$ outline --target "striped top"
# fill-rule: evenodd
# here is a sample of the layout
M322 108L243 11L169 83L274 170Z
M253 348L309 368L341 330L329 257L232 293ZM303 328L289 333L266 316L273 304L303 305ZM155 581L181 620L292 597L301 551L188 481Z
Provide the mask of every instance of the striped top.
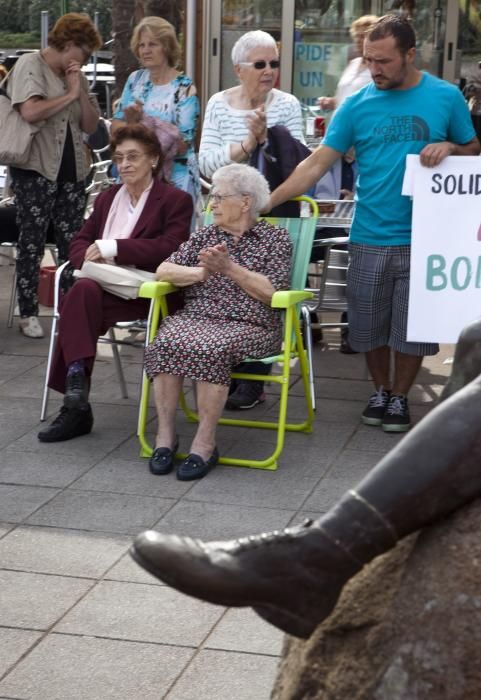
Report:
M199 153L199 164L201 172L204 176L210 178L217 169L223 166L234 162L230 156L230 148L231 144L239 143L249 134L245 117L253 111L232 108L228 103L224 91L212 95L207 105L203 125ZM272 89L266 102L267 118L267 126L284 125L294 137L304 143L302 114L299 101L293 95L277 89Z

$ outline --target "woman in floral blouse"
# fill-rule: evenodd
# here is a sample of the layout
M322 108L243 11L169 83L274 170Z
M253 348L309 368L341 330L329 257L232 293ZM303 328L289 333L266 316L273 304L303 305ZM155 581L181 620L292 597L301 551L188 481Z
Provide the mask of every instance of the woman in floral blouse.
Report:
M287 232L257 219L258 214L268 205L269 189L265 178L255 169L247 165L233 164L221 168L214 174L211 198L214 223L198 230L174 253L159 266L156 273L157 278L185 288L184 295L185 305L182 310L164 320L155 339L146 351L146 372L153 381L158 419L156 448L150 462L150 470L157 475L171 472L178 445L175 427L175 416L184 376L196 381L199 426L187 458L177 469L177 479L190 480L203 477L218 460L215 438L216 427L228 395L231 370L246 357L260 358L278 352L281 346L282 328L280 311L270 307L272 295L276 290L288 288L291 256L291 243Z
M173 25L159 17L146 17L135 27L131 41L131 48L144 68L129 75L121 96L119 106L113 116L112 131L128 123L142 122L157 133L162 133L163 125L166 139L170 138L171 130L165 127L165 123L173 124L178 130L175 156L169 182L191 195L195 206L200 187L198 166L194 143L199 116L199 101L191 79L176 69L181 53ZM166 152L166 144L161 141L162 151Z

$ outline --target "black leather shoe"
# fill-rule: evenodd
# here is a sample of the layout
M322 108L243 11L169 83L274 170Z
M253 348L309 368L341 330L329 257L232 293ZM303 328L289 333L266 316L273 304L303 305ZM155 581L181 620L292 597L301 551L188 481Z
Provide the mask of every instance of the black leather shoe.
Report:
M213 454L211 456L207 461L203 460L200 456L194 453L190 453L184 461L179 466L177 470L177 479L183 481L188 481L202 478L218 463L219 455L217 448L214 448Z
M66 387L63 405L69 409L80 408L87 406L88 402L89 386L89 382L87 377L84 372L74 372L66 376Z
M171 449L164 447L160 447L155 449L149 461L149 468L151 473L155 475L166 475L172 471L174 464L175 455L178 450L179 444L177 439L174 447Z
M231 541L205 543L199 540L147 531L137 537L130 552L135 561L153 575L184 593L218 605L239 607L252 606L261 617L289 634L307 638L321 621L333 610L344 584L363 566L327 537L318 524L307 521L301 526Z
M81 409L62 407L59 414L48 428L38 433L38 439L42 442L56 442L68 440L91 432L93 425L93 416L91 408L88 403L85 409Z

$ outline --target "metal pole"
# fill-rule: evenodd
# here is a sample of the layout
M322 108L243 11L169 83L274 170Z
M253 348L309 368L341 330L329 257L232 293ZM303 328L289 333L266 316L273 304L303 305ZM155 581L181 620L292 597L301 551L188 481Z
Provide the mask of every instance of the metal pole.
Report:
M43 49L47 47L48 42L49 20L49 12L44 9L41 13L41 48Z
M187 0L186 5L185 34L185 73L193 80L195 80L195 68L196 64L195 60L196 24L196 16L197 4L196 0Z

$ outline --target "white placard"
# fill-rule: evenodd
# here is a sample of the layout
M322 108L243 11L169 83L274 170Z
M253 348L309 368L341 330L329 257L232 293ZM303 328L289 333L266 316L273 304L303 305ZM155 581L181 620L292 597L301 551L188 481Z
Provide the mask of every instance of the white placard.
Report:
M407 337L408 341L454 343L465 325L481 316L481 157L447 157L437 168L428 168L421 165L418 157L411 156L407 179L411 183L413 195L413 211L410 290Z

